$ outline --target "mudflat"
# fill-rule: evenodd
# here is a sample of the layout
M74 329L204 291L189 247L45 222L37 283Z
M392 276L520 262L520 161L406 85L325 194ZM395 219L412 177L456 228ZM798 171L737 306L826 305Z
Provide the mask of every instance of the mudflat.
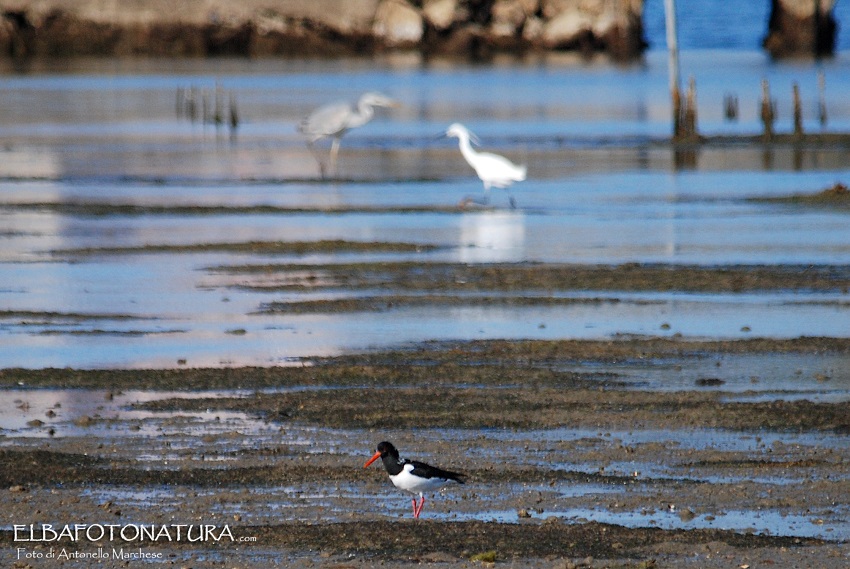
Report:
M850 417L843 397L842 364L850 363L850 341L838 339L708 341L623 337L605 341L499 341L430 343L399 350L303 361L291 367L140 370L7 369L0 372L0 383L28 424L3 431L0 503L3 511L2 558L13 567L162 565L184 567L332 567L473 566L484 563L518 567L846 567L849 560L846 490L850 473ZM468 482L428 497L420 520L412 520L409 497L394 489L380 464L361 468L379 440L392 440L405 456L466 473ZM58 535L38 533L48 522L60 533L65 526L112 527L117 536ZM154 540L139 535L141 525L160 533Z

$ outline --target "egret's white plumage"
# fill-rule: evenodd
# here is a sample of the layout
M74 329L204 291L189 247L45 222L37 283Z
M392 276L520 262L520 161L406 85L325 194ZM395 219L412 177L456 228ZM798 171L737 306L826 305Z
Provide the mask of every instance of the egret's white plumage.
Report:
M458 138L460 151L467 162L474 170L483 183L485 191L485 204L489 196L490 187L507 188L515 182L526 180L527 169L525 165L516 165L503 156L487 152L479 152L472 148L471 142L475 139L475 135L468 130L463 124L454 123L446 130L446 136ZM513 200L511 196L511 203L513 206Z
M349 130L366 124L374 117L374 107L390 107L397 106L396 101L380 93L374 92L367 92L360 97L356 107L344 102L330 104L319 108L306 117L298 126L298 130L307 137L310 148L314 153L313 144L320 140L327 138L332 138L332 144L330 154L330 169L335 170L336 158L342 136ZM324 166L321 160L317 155L317 160L324 175Z

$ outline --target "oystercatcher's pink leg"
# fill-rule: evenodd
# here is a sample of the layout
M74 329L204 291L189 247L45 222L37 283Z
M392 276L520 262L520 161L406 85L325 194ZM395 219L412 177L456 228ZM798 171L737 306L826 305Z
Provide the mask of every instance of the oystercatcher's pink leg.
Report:
M420 495L420 502L417 508L416 503L415 497L414 500L414 518L418 519L424 505L424 501L425 501L424 495Z
M376 451L370 459L364 464L364 469L380 458L393 484L400 489L421 497L417 504L415 496L412 501L414 518L419 518L425 502L424 492L435 491L440 489L450 482L464 483L466 475L441 469L422 462L409 460L400 458L398 451L391 443L385 441L378 444Z

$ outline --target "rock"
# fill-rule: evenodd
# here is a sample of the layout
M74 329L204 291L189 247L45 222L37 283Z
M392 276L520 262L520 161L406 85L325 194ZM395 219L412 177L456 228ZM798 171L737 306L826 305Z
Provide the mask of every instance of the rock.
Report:
M374 35L383 41L387 47L413 47L422 39L423 31L423 18L418 10L403 0L384 0L378 8L372 28Z
M522 36L524 40L530 44L536 45L540 43L542 38L545 24L542 19L537 17L529 17L526 21L523 27Z
M422 14L426 22L436 29L442 31L451 27L455 21L455 17L458 5L457 0L425 0L422 9Z
M466 54L475 54L476 50L481 42L482 31L479 26L464 25L452 30L446 37L440 39L439 43L431 46L432 51L436 53L441 53L449 55Z
M491 16L490 33L500 38L517 36L525 21L526 17L526 12L519 0L496 0L491 9Z
M547 48L562 48L571 47L578 43L582 35L589 32L593 23L589 16L575 9L571 9L560 13L544 24L541 37Z
M80 427L89 427L95 424L95 419L87 415L79 417L73 421L73 425Z
M492 7L491 12L492 22L497 22L507 24L513 26L515 30L522 25L527 17L527 13L520 0L496 0Z
M773 57L804 56L817 56L833 54L837 26L832 12L835 0L774 0L768 25L768 33L763 42L764 46Z
M518 0L518 2L521 6L527 16L531 16L536 14L540 8L540 0Z
M604 51L619 59L627 59L641 53L646 44L643 38L643 29L641 20L643 0L627 0L620 2L609 0L541 0L541 12L547 20L540 37L545 47L552 49L580 49L584 51Z
M811 18L815 16L817 11L824 14L832 11L835 0L777 0L775 3L783 10L790 15L798 19Z
M322 55L371 54L385 49L409 50L472 57L487 56L498 51L568 49L613 50L618 57L634 57L642 51L641 0L350 0L241 0L237 3L226 0L109 0L6 0L0 24L0 50L13 56L146 55L158 56L259 55Z

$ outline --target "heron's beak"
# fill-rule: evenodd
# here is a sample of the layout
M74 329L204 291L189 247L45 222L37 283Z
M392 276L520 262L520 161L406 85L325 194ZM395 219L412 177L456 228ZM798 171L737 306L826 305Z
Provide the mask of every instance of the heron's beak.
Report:
M367 468L368 467L379 458L381 457L381 453L382 452L378 451L364 464L363 468Z

